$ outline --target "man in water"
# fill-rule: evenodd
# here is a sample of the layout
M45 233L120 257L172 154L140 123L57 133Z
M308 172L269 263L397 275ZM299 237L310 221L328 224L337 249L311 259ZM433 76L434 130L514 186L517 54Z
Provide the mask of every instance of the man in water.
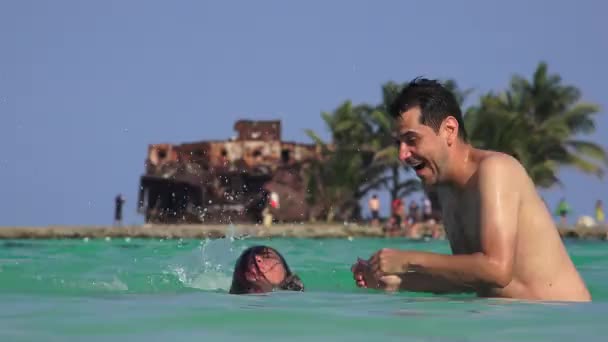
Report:
M443 212L443 220L453 255L405 250L382 249L366 261L358 261L352 268L357 286L365 287L439 293L475 293L479 296L558 301L591 301L590 294L572 262L555 227L551 214L544 205L526 171L517 160L506 154L474 148L468 143L461 112L453 94L436 81L418 78L404 88L393 104L391 111L397 121L400 160L412 167L424 183L436 187Z

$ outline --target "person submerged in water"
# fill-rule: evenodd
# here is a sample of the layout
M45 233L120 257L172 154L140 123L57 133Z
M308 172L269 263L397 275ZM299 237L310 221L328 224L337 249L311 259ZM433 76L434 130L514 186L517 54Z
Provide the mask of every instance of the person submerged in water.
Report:
M283 256L276 250L267 246L254 246L243 251L236 262L231 287L229 291L230 294L239 294L262 293L271 292L276 290L299 291L304 291L304 286L300 278L292 272Z

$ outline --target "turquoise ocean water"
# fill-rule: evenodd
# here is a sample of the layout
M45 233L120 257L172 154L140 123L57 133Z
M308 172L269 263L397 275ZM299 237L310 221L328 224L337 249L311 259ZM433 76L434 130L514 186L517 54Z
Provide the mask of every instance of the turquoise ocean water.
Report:
M24 240L0 241L0 341L300 341L323 340L356 341L572 341L607 341L605 328L608 317L608 243L586 241L566 241L568 250L591 290L595 302L586 304L540 303L478 299L472 296L439 296L407 293L391 294L355 288L349 268L358 256L366 258L380 247L449 252L446 241L419 242L402 239L336 239L330 240L260 239L176 240L101 239L97 240ZM233 296L227 294L234 261L243 249L254 244L267 244L278 249L304 281L307 291L303 293L278 292L266 295Z

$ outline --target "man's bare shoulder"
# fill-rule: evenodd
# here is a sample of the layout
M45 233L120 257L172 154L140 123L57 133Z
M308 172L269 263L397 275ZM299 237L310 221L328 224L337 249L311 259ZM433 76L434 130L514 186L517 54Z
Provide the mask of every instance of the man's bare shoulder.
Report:
M522 164L518 160L507 154L499 152L489 151L483 151L480 157L478 172L480 177L489 178L505 177L508 180L513 180L516 178L527 177L527 174Z

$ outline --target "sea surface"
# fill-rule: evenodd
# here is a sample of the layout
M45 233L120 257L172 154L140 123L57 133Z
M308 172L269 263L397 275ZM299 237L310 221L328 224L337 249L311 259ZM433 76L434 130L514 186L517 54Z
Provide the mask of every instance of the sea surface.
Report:
M608 341L608 242L566 241L568 250L594 296L593 303L578 304L526 302L476 298L470 295L444 296L408 293L390 294L355 287L349 267L359 257L366 258L382 247L423 250L449 253L446 241L414 241L403 239L340 239L318 240L293 239L142 240L125 239L67 240L0 240L0 341L337 341ZM238 296L227 294L234 262L242 250L254 244L265 244L276 248L284 255L291 267L305 281L305 293L277 292L271 294Z

